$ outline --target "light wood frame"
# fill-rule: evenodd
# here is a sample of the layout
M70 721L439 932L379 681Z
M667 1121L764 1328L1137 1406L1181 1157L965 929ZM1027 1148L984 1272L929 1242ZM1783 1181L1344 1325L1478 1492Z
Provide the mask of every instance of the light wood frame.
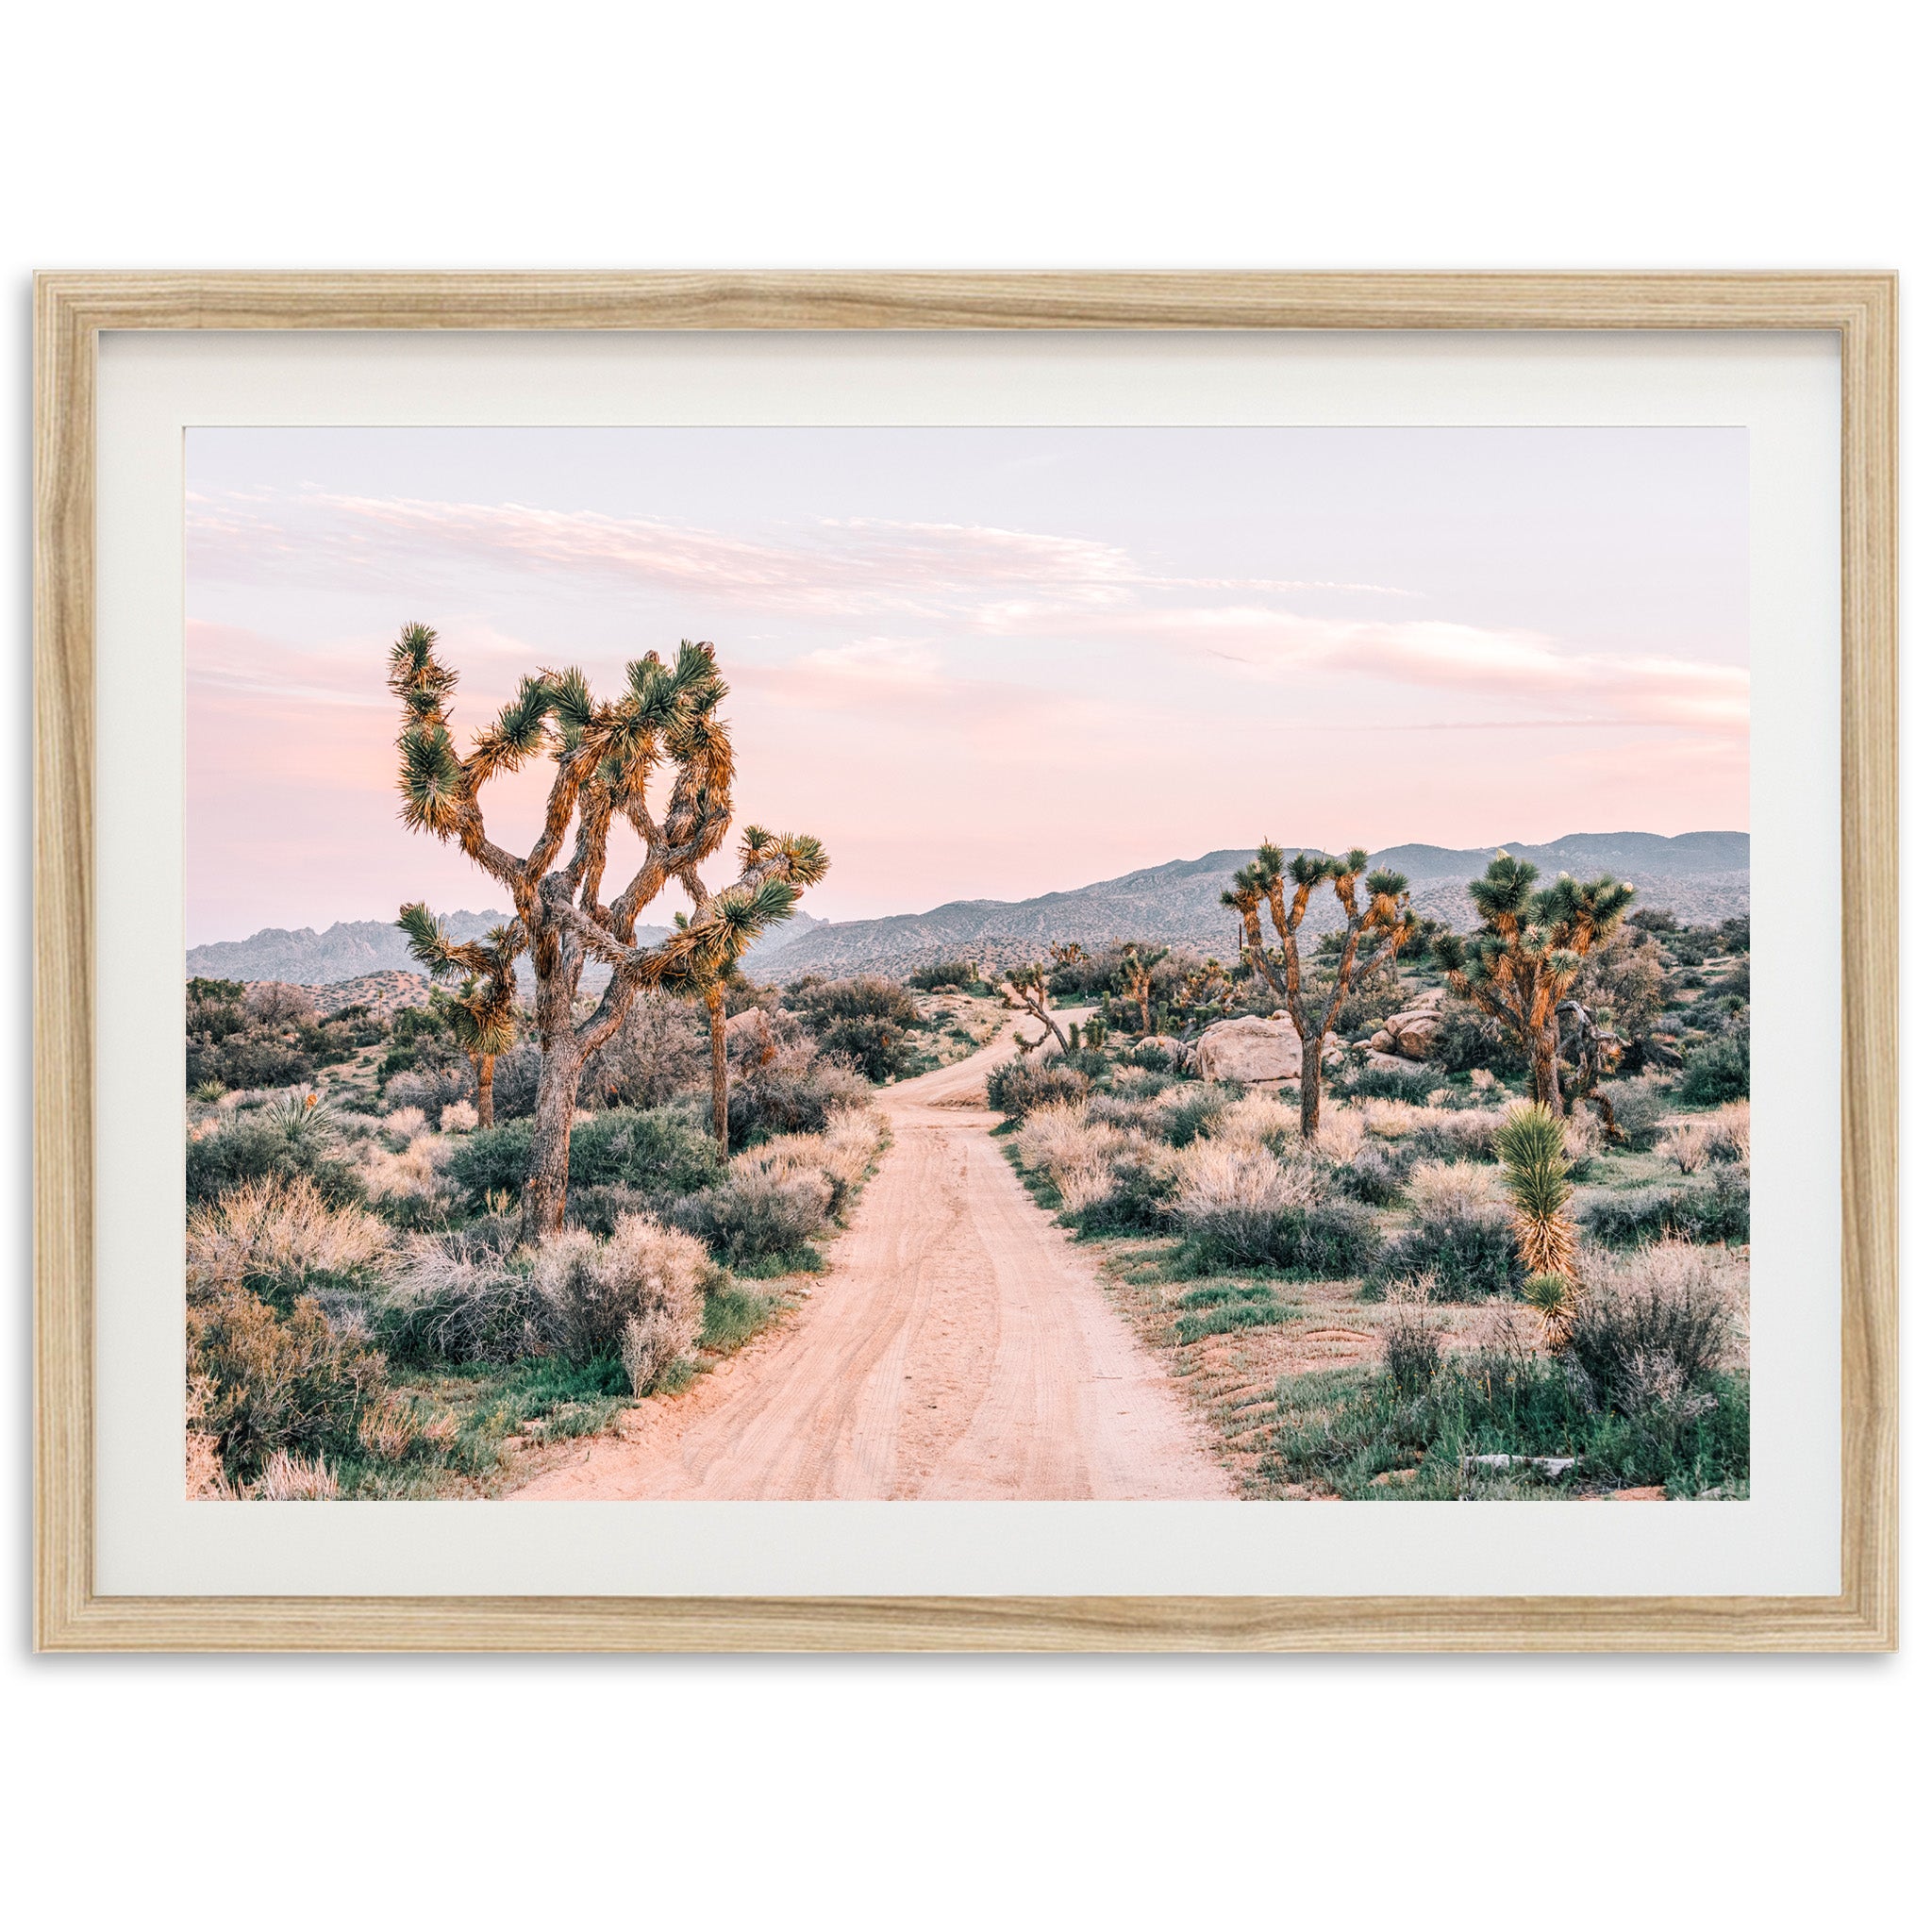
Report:
M35 401L36 903L36 1638L45 1650L1883 1650L1897 1645L1897 1250L1896 279L1890 275L389 275L49 274L37 279ZM92 919L95 354L102 330L1016 329L1805 330L1836 332L1841 344L1843 1022L1842 1555L1840 1592L1833 1597L236 1598L104 1597L93 1591Z

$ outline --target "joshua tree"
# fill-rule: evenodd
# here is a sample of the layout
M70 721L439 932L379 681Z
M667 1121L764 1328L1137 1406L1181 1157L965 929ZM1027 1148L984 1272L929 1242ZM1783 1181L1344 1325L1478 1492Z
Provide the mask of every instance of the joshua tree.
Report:
M1219 959L1210 958L1191 966L1182 977L1176 1000L1185 1017L1185 1038L1191 1041L1201 1028L1215 1018L1225 1014L1235 998L1235 986Z
M1419 923L1410 909L1407 877L1390 870L1367 871L1368 855L1357 847L1339 858L1299 852L1291 862L1273 841L1265 841L1254 861L1239 870L1221 902L1240 913L1243 928L1242 958L1281 999L1301 1041L1301 1132L1311 1140L1320 1124L1322 1049L1339 1015L1357 968L1367 977L1380 969L1419 931ZM1305 983L1298 937L1312 890L1324 880L1331 881L1345 920L1331 990L1319 1008ZM1271 950L1262 937L1258 909L1265 901L1280 943ZM1367 893L1366 902L1357 899L1357 885Z
M516 958L525 947L520 923L491 928L482 941L454 942L441 920L433 916L422 901L403 907L396 924L408 937L409 953L436 980L465 974L448 1006L455 1039L472 1061L476 1075L478 1125L486 1128L493 1125L493 1076L496 1058L515 1044Z
M1143 1036L1157 1031L1151 1005L1152 976L1154 968L1166 958L1169 949L1162 947L1143 956L1136 945L1130 943L1124 946L1122 963L1118 970L1121 991L1139 1008Z
M1052 1014L1046 971L1038 961L1013 968L1006 976L1005 1006L1030 1015L1041 1024L1043 1032L1034 1041L1019 1040L1020 1051L1025 1055L1043 1045L1049 1035L1058 1043L1063 1054L1072 1051L1068 1037Z
M1468 888L1483 924L1471 941L1447 930L1435 936L1435 954L1452 988L1514 1033L1531 1060L1532 1096L1556 1115L1567 1111L1558 1069L1560 1006L1592 949L1615 931L1635 890L1607 875L1585 885L1563 874L1544 891L1534 891L1538 869L1499 850L1484 875Z
M628 665L625 689L615 700L595 701L578 669L527 675L493 723L476 735L467 757L456 751L448 707L458 675L437 658L435 631L411 623L391 648L388 685L405 712L398 742L403 822L460 848L511 894L535 976L534 1020L542 1055L531 1154L523 1192L521 1238L534 1243L562 1227L571 1123L587 1058L615 1034L640 990L658 984L676 989L739 935L748 940L790 914L801 890L824 877L829 860L816 840L745 828L739 848L740 877L713 895L697 870L722 847L731 820L732 747L718 708L727 691L708 644L684 643L669 667L653 652ZM555 764L541 832L523 857L490 839L481 798L488 781L542 754ZM639 915L675 880L694 908L689 923L654 946L636 942ZM610 827L622 817L644 846L640 868L611 900L602 897ZM610 970L602 996L582 1020L574 1011L585 966L594 959ZM647 797L655 773L667 762L673 770L665 802L655 813Z
M720 924L704 952L694 956L682 975L682 982L705 1008L708 1014L711 1069L712 1127L721 1157L729 1155L728 1104L728 1061L725 1006L726 991L736 977L742 984L737 964L757 935L753 932ZM675 923L679 931L689 929L688 915L678 913Z

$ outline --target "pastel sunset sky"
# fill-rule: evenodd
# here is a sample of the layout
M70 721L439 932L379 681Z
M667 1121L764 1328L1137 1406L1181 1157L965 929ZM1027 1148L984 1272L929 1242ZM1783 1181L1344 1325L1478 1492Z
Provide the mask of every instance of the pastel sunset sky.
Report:
M1748 829L1748 506L1745 433L1729 429L853 428L196 429L188 437L188 943L394 913L417 896L440 910L503 906L506 895L461 857L397 823L386 650L406 620L434 625L459 674L458 724L480 727L529 669L580 664L598 691L615 692L626 659L693 637L715 642L739 753L738 819L822 837L834 867L807 909L840 920L923 909L957 897L1021 898L1227 846L1535 842L1575 831ZM534 838L544 774L536 767L486 793L493 837L515 846Z

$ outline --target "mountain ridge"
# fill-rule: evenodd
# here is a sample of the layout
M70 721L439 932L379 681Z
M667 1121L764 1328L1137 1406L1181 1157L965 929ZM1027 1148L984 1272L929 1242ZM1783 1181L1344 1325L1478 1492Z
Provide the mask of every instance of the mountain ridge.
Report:
M1077 940L1091 947L1127 939L1191 946L1232 958L1237 945L1236 919L1218 900L1233 871L1252 858L1254 847L1236 847L1143 868L1111 878L1020 901L955 900L927 911L832 923L801 912L758 941L743 962L751 977L771 980L875 970L895 972L959 954L1003 963L1041 954L1050 941ZM1674 836L1629 832L1572 834L1541 845L1514 841L1479 848L1448 848L1414 841L1372 853L1372 861L1406 873L1417 909L1465 928L1475 922L1465 890L1499 849L1531 861L1544 874L1612 872L1638 887L1639 902L1697 924L1749 913L1750 834L1701 830ZM324 985L386 971L415 970L402 934L387 921L339 922L325 930L265 928L246 940L213 942L188 950L190 974ZM477 937L508 914L461 911L447 916L448 927L458 940ZM1306 927L1315 935L1341 923L1333 895L1317 894L1310 904ZM668 927L640 927L640 941L660 939Z

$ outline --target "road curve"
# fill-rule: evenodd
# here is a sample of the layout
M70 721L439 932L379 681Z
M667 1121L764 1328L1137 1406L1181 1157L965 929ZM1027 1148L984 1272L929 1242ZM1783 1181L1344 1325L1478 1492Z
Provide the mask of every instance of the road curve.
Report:
M941 1104L970 1093L1012 1048L1010 1028L974 1057L879 1093L895 1138L797 1321L674 1396L628 1411L621 1435L595 1440L582 1458L551 1470L514 1494L520 1500L1229 1499L1232 1491L1161 1370L1106 1302L1090 1262L1033 1202L988 1135L999 1117L980 1107Z

